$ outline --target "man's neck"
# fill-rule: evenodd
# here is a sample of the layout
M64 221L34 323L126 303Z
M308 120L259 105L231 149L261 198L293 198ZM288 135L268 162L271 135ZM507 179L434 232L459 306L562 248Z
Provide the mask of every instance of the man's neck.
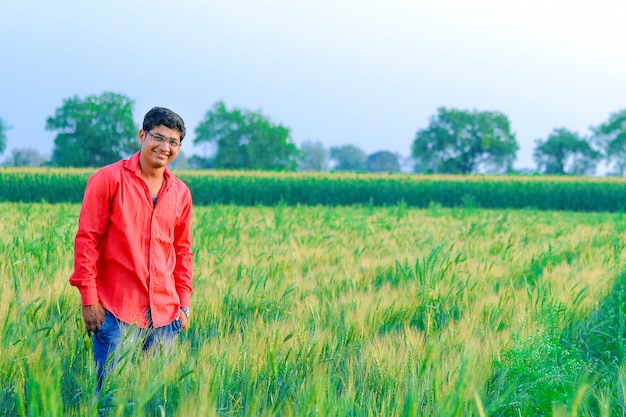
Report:
M160 168L154 168L147 166L143 166L140 160L139 163L142 178L153 181L160 180L164 179L164 174L166 167Z

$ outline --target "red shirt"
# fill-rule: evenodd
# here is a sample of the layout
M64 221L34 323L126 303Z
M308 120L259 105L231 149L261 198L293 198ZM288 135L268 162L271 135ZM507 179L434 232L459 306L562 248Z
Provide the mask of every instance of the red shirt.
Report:
M75 242L74 269L69 282L80 290L83 306L99 303L119 320L142 327L147 327L146 312L149 306L154 328L170 324L178 315L180 306L189 307L192 288L192 260L190 227L192 202L189 188L166 168L164 173L165 181L154 205L147 186L141 176L138 152L130 158L104 167L91 176L86 187Z

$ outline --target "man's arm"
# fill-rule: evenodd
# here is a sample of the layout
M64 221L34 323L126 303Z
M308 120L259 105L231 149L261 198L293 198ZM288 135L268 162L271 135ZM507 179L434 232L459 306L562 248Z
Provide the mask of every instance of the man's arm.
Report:
M174 272L174 276L176 289L179 296L181 307L190 308L190 297L192 290L193 258L193 254L191 250L192 243L191 236L191 212L192 206L191 195L188 193L186 197L184 207L179 222L175 227L174 236L174 247L176 255L176 266ZM181 326L185 330L188 325L188 316L181 310L180 315Z
M78 223L78 230L75 238L74 249L74 271L70 278L70 284L76 287L80 291L83 308L82 313L88 331L94 331L99 328L104 318L104 310L99 303L96 283L97 263L99 257L100 243L107 229L109 218L110 194L109 185L105 175L99 172L93 175L88 182L84 196Z

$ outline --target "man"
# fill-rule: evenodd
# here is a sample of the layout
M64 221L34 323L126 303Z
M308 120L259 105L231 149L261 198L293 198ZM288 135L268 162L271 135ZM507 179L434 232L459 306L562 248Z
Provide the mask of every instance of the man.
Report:
M186 132L182 118L171 110L155 106L145 116L138 137L141 150L128 159L103 167L90 177L85 192L75 242L74 269L69 282L80 291L82 302L82 314L87 330L92 333L93 353L98 375L98 392L107 371L115 362L123 341L139 342L144 351L162 345L169 346L180 331L188 327L190 300L192 289L191 215L192 203L190 192L186 185L172 174L167 166L177 155Z

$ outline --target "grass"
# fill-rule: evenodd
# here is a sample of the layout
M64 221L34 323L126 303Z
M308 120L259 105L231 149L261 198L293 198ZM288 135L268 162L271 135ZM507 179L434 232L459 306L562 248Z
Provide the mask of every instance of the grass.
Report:
M624 342L624 214L583 213L465 209L389 207L213 206L194 208L194 266L193 321L173 355L161 354L121 364L108 382L108 415L298 416L321 415L356 416L498 416L539 415L613 416L625 403ZM0 234L0 414L24 416L93 415L101 405L93 396L95 381L89 341L81 321L79 293L66 282L72 270L72 246L79 205L1 203Z

